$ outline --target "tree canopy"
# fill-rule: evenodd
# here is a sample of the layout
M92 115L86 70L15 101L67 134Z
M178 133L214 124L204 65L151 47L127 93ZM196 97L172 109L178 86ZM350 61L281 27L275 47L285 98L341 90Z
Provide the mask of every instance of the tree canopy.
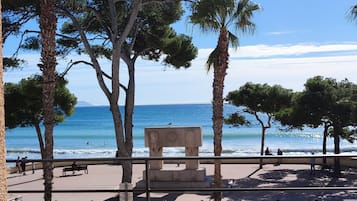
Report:
M42 157L44 151L43 138L41 130L41 125L44 119L43 115L42 96L42 83L43 79L42 76L36 75L37 76L30 77L26 79L22 79L19 83L5 83L5 127L8 129L31 126L35 127L39 142ZM76 105L77 101L76 97L66 88L67 81L60 77L58 77L55 90L54 115L55 123L59 123L64 122L65 118L73 114L75 105Z
M38 75L24 79L23 79L18 83L5 83L5 96L6 128L11 129L17 127L21 127L34 126L37 124L41 124L43 120L42 105L42 77ZM56 123L60 123L64 121L66 117L72 115L77 101L76 97L72 94L66 86L68 82L65 79L58 77L55 94L55 106L54 110Z
M191 41L191 38L185 35L177 35L170 25L179 19L183 13L180 2L170 1L164 2L146 3L138 14L132 29L124 40L121 48L122 56L125 62L125 57L135 59L139 56L146 59L158 61L163 56L164 63L178 68L183 67L187 68L191 65L190 61L197 56L197 48L194 47ZM69 15L76 17L75 21L64 23L61 30L65 37L60 38L58 41L62 48L74 50L79 53L89 54L88 48L95 50L95 56L100 57L104 57L108 59L112 59L112 45L110 41L113 33L107 29L114 19L110 18L107 3L101 4L97 2L92 5L88 5L91 9L77 11L75 16L68 8L62 7L63 12L68 11L62 15ZM124 2L116 4L117 9L123 12L115 20L117 24L116 30L118 35L122 34L126 27L127 18L131 7ZM90 46L87 47L81 38L78 28L81 28L87 36ZM120 16L125 14L126 17Z
M2 0L2 24L3 29L2 30L3 42L5 43L10 35L14 35L18 36L24 34L22 29L24 26L26 24L36 17L39 13L39 7L40 9L39 1L27 0ZM15 55L8 57L3 57L3 66L5 69L9 68L20 67L24 60L17 58L15 52Z
M356 141L355 129L357 125L357 85L351 82L346 79L339 82L332 78L325 78L321 76L317 76L307 80L305 84L305 89L301 92L299 92L294 95L292 107L286 109L276 116L283 125L288 125L294 128L300 128L304 126L307 126L315 128L323 124L324 128L323 153L326 154L326 137L330 136L334 138L334 154L340 154L340 137L352 142ZM339 163L337 160L336 163L335 171L338 175L339 169Z
M226 100L230 103L242 109L242 111L238 111L232 114L227 118L225 119L225 123L235 125L235 126L242 125L247 125L252 124L240 113L244 112L253 115L258 122L262 129L261 149L260 154L263 155L264 151L265 130L271 127L271 121L273 121L276 114L283 110L291 105L292 90L283 88L279 85L270 86L267 84L255 84L248 82L237 90L231 92L227 95ZM262 167L262 159L260 162L260 167ZM265 116L266 118L262 117Z

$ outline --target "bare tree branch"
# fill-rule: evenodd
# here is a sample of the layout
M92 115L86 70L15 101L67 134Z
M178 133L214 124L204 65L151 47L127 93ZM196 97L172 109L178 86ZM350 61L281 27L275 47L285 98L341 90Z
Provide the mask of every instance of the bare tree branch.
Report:
M96 58L95 54L92 49L87 37L84 31L81 27L79 23L75 17L69 12L65 9L63 9L61 10L63 14L71 19L74 25L79 33L83 43L86 48L87 52L91 59L92 64L96 72L98 80L98 82L103 91L108 99L109 100L111 96L111 93L105 83L103 77L104 76L103 72L100 67L100 65L97 59Z
M94 65L92 63L82 60L78 60L80 61L70 62L69 65L66 67L65 71L60 74L60 77L64 77L69 71L73 66L80 64L84 64L89 66L93 68L94 69L95 69ZM107 79L112 79L111 76L110 76L106 73L103 71L102 72L104 77L109 78Z

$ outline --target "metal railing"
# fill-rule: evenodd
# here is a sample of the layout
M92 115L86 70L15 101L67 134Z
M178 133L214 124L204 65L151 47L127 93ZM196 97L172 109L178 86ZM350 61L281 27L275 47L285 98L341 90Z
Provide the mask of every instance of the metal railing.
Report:
M170 163L175 163L190 160L199 160L201 164L212 164L218 160L223 164L259 164L259 160L262 159L263 164L271 164L275 163L279 160L280 164L302 164L294 162L297 159L302 159L306 160L311 158L320 159L324 158L329 159L338 159L348 158L356 160L357 164L357 155L328 154L330 155L319 155L279 156L233 156L225 157L227 156L215 157L195 157L191 156L181 157L130 157L108 158L76 158L60 159L46 160L28 159L28 163L35 162L46 162L50 161L54 163L67 162L84 162L89 165L108 164L119 164L123 161L130 161L134 164L145 164L145 188L123 189L92 189L70 190L52 190L52 193L107 193L130 192L146 192L146 200L150 201L150 193L157 192L165 193L174 192L245 192L290 191L357 191L357 187L352 186L314 187L277 187L273 188L267 187L254 188L228 187L216 188L212 187L198 188L200 187L180 188L151 188L150 181L150 161L161 160ZM44 190L8 190L8 193L44 193ZM6 163L14 163L17 161L9 159Z

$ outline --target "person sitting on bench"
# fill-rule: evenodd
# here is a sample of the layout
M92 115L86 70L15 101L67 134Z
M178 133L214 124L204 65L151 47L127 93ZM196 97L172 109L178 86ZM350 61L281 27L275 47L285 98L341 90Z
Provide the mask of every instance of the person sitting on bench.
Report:
M70 165L72 166L63 168L62 173L63 171L63 176L65 176L65 172L70 171L74 172L72 173L75 174L75 171L85 170L83 171L87 174L88 174L88 170L87 165L77 165L75 161Z
M76 172L74 171L78 169L78 167L75 161L74 161L71 166L73 170L73 174Z

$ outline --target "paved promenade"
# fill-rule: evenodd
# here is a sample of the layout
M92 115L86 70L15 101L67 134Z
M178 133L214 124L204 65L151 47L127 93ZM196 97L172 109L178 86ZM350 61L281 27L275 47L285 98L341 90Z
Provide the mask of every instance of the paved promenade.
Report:
M310 165L265 165L262 169L258 170L258 165L246 164L231 165L225 164L222 167L223 184L235 188L294 187L312 187L335 186L357 186L357 169L347 169L339 179L333 178L331 172L317 169L314 175L310 174ZM121 166L107 165L90 165L88 168L89 173L85 174L82 170L73 174L68 171L67 176L62 176L62 168L56 168L54 171L54 190L85 189L118 189L122 173ZM253 200L266 201L278 200L282 201L286 200L291 201L341 201L357 199L357 191L342 192L330 191L314 191L316 192L304 191L275 192L263 191L261 192L227 192L223 193L224 200ZM28 170L26 175L16 174L10 174L8 177L8 190L43 190L42 170L36 170L35 174ZM53 201L111 201L118 200L117 193L53 193ZM175 200L182 201L209 201L212 193L202 192L188 194L178 193L151 193L151 201L171 201ZM133 184L142 179L143 175L144 165L134 165L133 178ZM43 194L28 194L20 193L24 201L38 201L43 200ZM208 179L213 181L213 165L201 164L200 167L206 168ZM142 201L146 200L145 194L134 195L134 200ZM183 168L182 166L178 167L174 164L164 165L170 169Z

